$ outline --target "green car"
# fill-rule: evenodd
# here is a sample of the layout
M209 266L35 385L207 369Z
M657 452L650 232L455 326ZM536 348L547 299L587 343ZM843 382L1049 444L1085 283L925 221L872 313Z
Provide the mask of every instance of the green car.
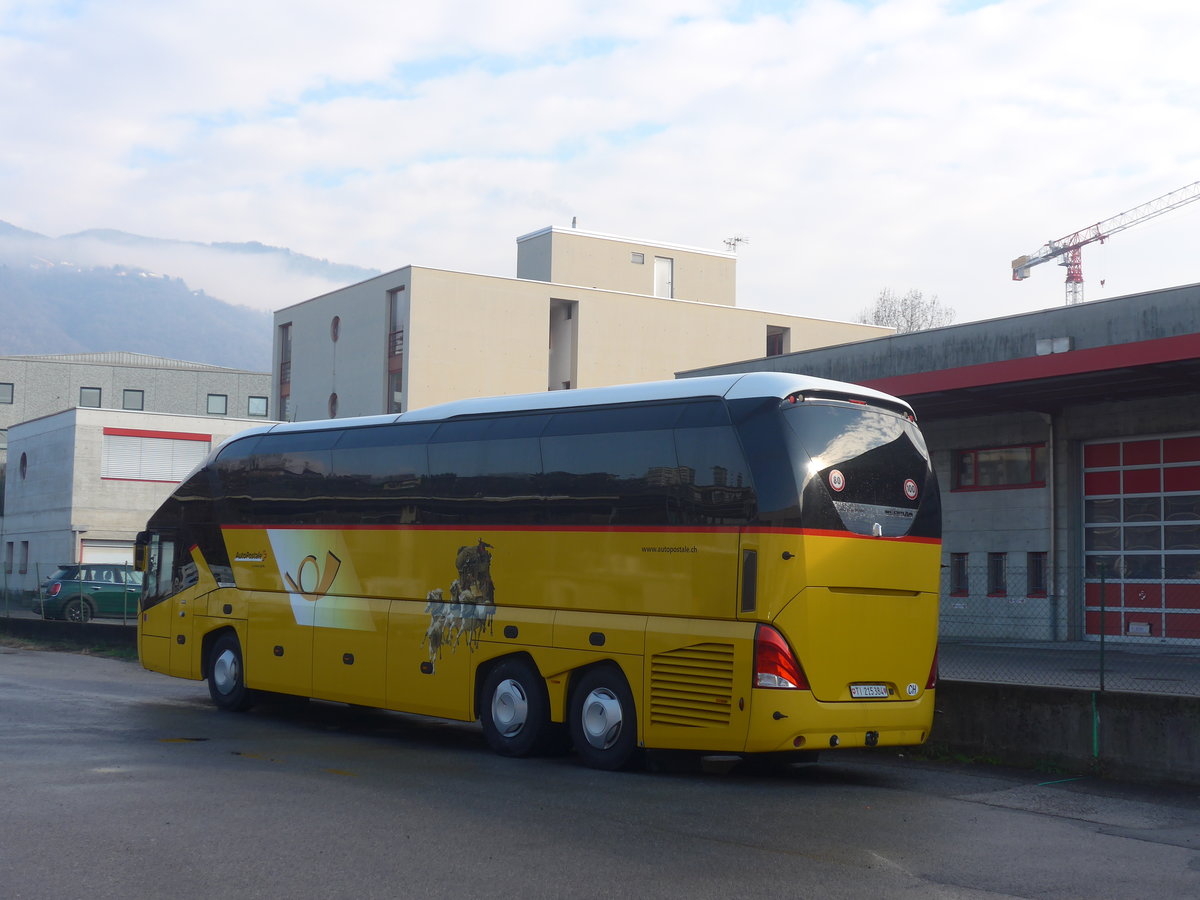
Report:
M127 564L103 563L64 564L41 585L35 607L45 619L64 619L77 622L86 622L95 617L120 618L136 621L139 599L142 587L142 574Z

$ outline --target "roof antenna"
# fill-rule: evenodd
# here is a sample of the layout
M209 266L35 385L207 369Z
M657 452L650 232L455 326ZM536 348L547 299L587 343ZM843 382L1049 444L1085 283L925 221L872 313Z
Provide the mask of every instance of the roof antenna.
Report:
M747 244L751 241L748 237L740 235L736 235L723 241L728 251L736 254L738 245L743 243Z

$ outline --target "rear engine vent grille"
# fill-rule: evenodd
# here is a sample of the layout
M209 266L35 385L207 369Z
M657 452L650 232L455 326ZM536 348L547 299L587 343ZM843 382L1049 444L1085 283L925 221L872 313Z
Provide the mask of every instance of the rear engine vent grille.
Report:
M730 723L733 682L734 656L733 646L728 644L703 643L654 655L651 660L650 723L688 727L723 727Z

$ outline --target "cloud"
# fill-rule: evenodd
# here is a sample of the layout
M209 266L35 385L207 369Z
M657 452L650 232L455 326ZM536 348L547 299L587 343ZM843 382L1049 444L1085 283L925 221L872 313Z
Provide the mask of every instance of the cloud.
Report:
M535 2L514 8L490 3L192 3L182 7L131 0L120 4L0 3L0 73L11 91L0 113L0 218L49 234L99 227L203 241L259 240L320 257L384 269L410 263L513 275L515 236L578 215L580 227L717 249L734 232L752 239L738 251L741 305L850 319L883 288L936 294L964 320L1060 303L1062 270L1043 265L1025 285L1009 282L1007 261L1043 243L1200 178L1200 77L1191 60L1200 7L1150 0L1133 7L1110 0L882 0L878 2ZM1083 253L1090 297L1200 280L1189 259L1194 214L1184 209ZM201 272L210 294L243 276Z

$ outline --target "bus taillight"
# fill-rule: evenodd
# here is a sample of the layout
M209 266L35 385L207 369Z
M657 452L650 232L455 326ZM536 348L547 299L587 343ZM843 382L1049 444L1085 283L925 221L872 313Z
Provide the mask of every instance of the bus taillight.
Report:
M754 687L764 688L810 690L809 685L799 662L784 638L774 627L759 624L756 630L754 664Z
M936 688L939 674L938 663L938 651L935 647L935 652L926 686L926 690L932 690Z

